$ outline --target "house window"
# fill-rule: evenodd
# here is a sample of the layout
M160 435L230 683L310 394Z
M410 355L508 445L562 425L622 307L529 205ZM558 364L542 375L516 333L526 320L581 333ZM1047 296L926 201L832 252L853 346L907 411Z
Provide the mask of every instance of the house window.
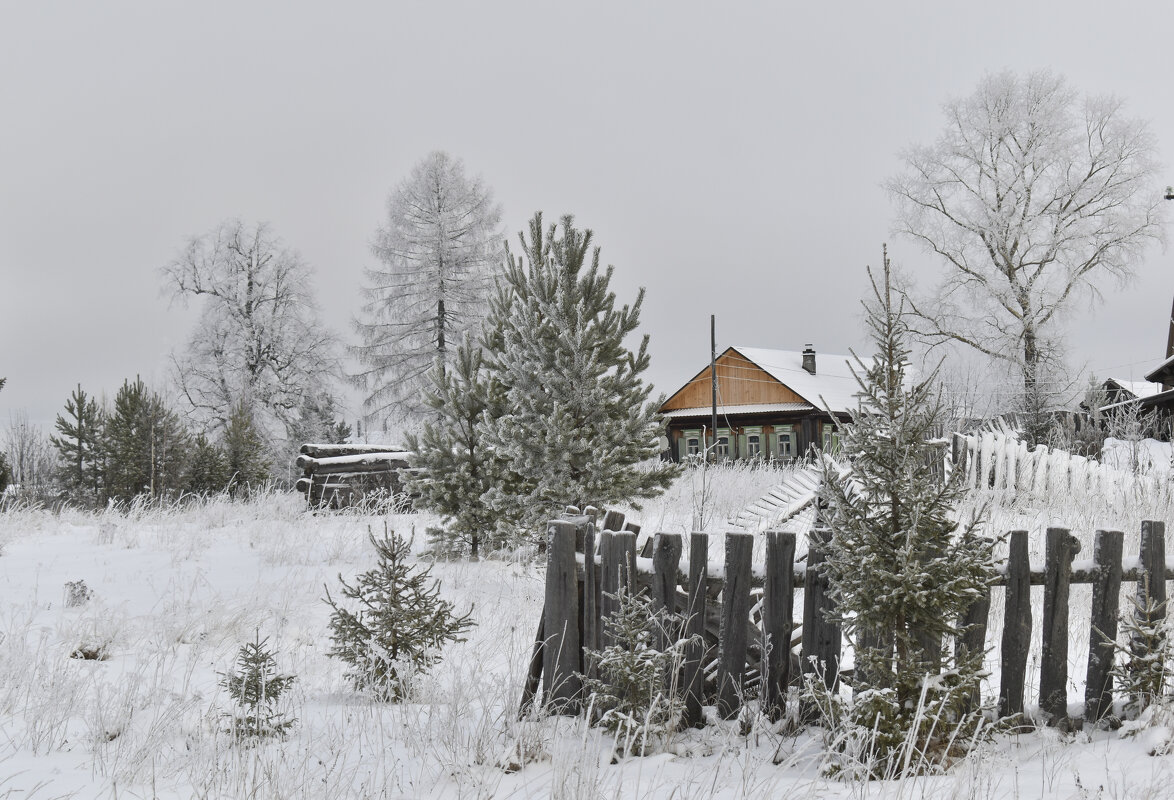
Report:
M822 423L822 442L823 450L828 453L836 453L840 448L840 439L835 424L828 422Z
M776 456L781 460L789 461L794 458L794 439L792 430L789 428L779 430L777 434L777 451Z
M695 437L691 437L686 440L686 456L693 457L700 455L700 449L699 438Z
M750 434L747 438L747 458L758 458L761 454L761 437L757 434Z
M730 455L729 440L729 436L719 436L716 441L715 452L716 457L720 459L728 459Z

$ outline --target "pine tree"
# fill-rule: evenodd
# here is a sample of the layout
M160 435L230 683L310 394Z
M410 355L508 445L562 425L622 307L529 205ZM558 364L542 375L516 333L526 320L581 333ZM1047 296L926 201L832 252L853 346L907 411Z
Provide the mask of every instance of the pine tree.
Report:
M592 231L575 229L571 215L563 217L561 234L553 224L545 231L540 212L531 220L529 241L521 233L522 255L516 259L507 252L507 269L492 303L486 338L486 365L491 377L503 386L506 414L482 419L483 442L504 465L504 479L485 496L499 516L499 528L511 536L539 529L541 520L567 505L603 505L656 496L666 488L679 471L675 464L657 462L664 425L655 415L656 403L647 402L652 388L639 377L649 366L647 334L634 354L623 343L637 329L644 292L641 288L634 304L617 308L615 295L608 290L614 267L600 268L600 248L592 248Z
M106 472L109 497L125 501L143 493L157 500L183 485L183 469L190 438L180 419L167 406L161 397L149 390L139 377L134 383L126 381L115 397L114 406L106 425L104 447L107 458Z
M499 417L503 411L500 386L483 370L483 354L479 345L467 339L458 349L449 369L435 368L431 375L432 389L427 396L428 406L436 412L436 420L425 423L419 436L408 435L407 448L413 452L413 477L406 488L419 505L444 516L444 529L436 535L438 545L447 550L468 549L472 557L478 557L485 537L491 537L490 545L501 543L494 534L496 514L484 499L499 477L493 460L483 444L479 423L483 416Z
M266 453L266 443L257 426L250 408L242 401L234 405L224 430L222 443L229 490L234 497L247 494L265 484L270 474L270 463Z
M86 393L79 384L66 402L65 409L66 416L57 414L55 425L58 435L51 436L50 440L59 453L61 462L61 477L66 490L74 499L92 504L100 501L102 488L102 466L101 449L103 437L103 416L94 398Z
M199 495L217 494L226 490L229 486L230 475L223 449L215 443L208 440L205 434L200 433L193 440L190 452L186 474L185 491Z
M471 611L461 617L453 613L454 604L439 597L439 581L428 584L430 569L408 564L409 545L401 536L386 532L378 539L369 532L369 538L378 556L377 566L357 577L354 586L339 577L343 596L357 603L357 610L353 611L335 602L327 588L325 601L333 610L330 621L332 648L328 655L341 659L349 665L346 675L358 691L370 690L378 699L394 702L404 698L410 680L439 661L441 647L450 642L463 640L461 634L472 626Z
M884 724L876 743L874 774L890 772L897 749L892 743L936 733L932 741L917 740L918 751L933 754L959 725L974 723L976 716L964 712L968 691L978 676L983 654L949 653L941 643L960 634L958 619L994 579L990 542L977 534L977 520L959 526L950 516L964 490L958 478L943 482L934 477L932 462L942 454L931 442L943 408L935 389L936 370L920 381L911 380L903 310L892 305L889 261L885 252L883 285L869 272L876 303L864 304L876 356L852 369L859 385L853 422L841 428L842 456L849 469L826 466L823 494L832 531L825 570L836 604L836 619L855 640L855 703L849 716L853 723L870 730L879 718ZM920 728L926 719L937 727ZM963 747L965 736L952 742Z
M605 618L604 623L611 644L599 651L587 649L584 655L600 677L583 676L590 704L601 726L614 736L617 755L649 755L670 735L680 727L685 705L674 683L690 639L678 639L662 650L657 644L665 634L683 628L680 615L668 614L662 605L659 609L645 590L635 596L622 586L616 596L617 612Z
M268 648L268 639L261 640L257 631L254 642L242 645L238 653L235 671L223 674L220 685L228 691L236 707L233 712L221 714L229 723L226 732L240 743L272 737L284 738L296 720L276 710L282 696L295 681L295 676L278 674L275 657Z

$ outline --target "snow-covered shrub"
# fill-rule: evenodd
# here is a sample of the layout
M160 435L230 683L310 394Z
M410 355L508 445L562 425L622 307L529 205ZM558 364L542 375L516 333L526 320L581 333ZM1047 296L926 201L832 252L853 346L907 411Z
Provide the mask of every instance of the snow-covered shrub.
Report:
M296 720L276 710L282 697L295 680L295 676L277 673L275 656L268 648L268 639L260 639L258 631L253 642L242 645L238 652L235 670L222 675L221 686L228 691L234 703L234 709L221 715L227 723L225 730L235 741L247 743L270 737L284 738Z
M600 650L585 649L587 664L594 667L597 678L584 676L590 714L598 714L598 724L614 736L616 753L622 756L652 754L679 727L684 709L684 701L677 689L677 679L688 639L679 639L673 634L682 628L682 618L657 607L645 591L632 595L624 586L614 596L618 605L618 611L604 619L604 628L612 643ZM672 640L665 650L658 649L659 640L666 637Z
M67 581L64 586L65 595L65 599L64 603L66 608L75 608L80 607L88 603L93 597L93 592L87 585L83 579L76 581Z
M358 603L354 611L336 603L327 589L325 601L333 610L330 621L332 648L328 654L349 664L346 674L358 691L370 690L381 700L398 701L404 697L410 679L439 661L441 647L450 642L463 640L461 634L472 627L471 611L461 617L453 613L454 604L439 597L439 581L428 582L432 568L406 563L411 551L405 538L386 531L381 539L369 531L369 538L378 556L377 566L358 576L353 586L339 577L343 596Z

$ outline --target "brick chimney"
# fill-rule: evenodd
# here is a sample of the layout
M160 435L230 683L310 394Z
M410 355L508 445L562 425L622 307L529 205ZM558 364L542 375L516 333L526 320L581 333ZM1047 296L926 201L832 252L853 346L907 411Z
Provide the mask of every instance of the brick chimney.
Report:
M813 375L816 374L816 353L811 344L806 344L802 354L802 368Z

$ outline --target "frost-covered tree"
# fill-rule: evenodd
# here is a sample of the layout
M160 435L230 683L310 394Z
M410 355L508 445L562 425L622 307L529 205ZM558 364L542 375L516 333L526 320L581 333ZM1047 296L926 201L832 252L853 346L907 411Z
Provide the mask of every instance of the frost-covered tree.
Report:
M501 209L480 179L467 177L463 162L439 151L427 155L388 197L386 222L378 231L372 248L381 265L367 271L363 311L355 323L361 342L353 351L363 367L355 377L365 391L364 410L367 428L408 428L423 419L428 409L423 395L428 385L428 373L438 361L442 368L451 363L454 348L465 332L477 330L483 320L501 258Z
M431 579L430 568L409 563L410 549L407 541L393 532L380 538L368 534L378 558L377 566L358 576L353 586L339 577L343 596L353 602L350 607L336 602L327 589L325 601L332 609L330 624L333 647L328 654L348 663L347 676L358 691L370 690L378 699L395 702L404 698L411 679L439 661L441 648L448 643L462 640L463 633L473 626L470 612L464 615L453 614L454 604L439 597L439 582Z
M235 707L233 711L221 714L227 724L225 730L238 743L253 743L265 738L284 738L297 720L278 710L283 696L296 680L295 676L278 673L275 658L268 646L268 639L261 639L258 631L253 642L242 645L238 652L234 670L221 675L220 685L228 691Z
M540 212L530 222L529 238L519 233L523 253L515 258L507 252L507 269L493 300L486 335L486 366L504 392L504 409L500 417L484 416L481 426L484 443L504 465L503 478L484 495L499 515L499 528L514 538L521 531L539 531L544 518L568 505L601 505L652 497L663 491L679 471L676 465L658 461L663 424L656 414L657 403L648 401L651 389L640 377L649 365L647 334L633 353L624 340L637 330L644 289L632 305L618 306L609 286L614 267L600 268L600 249L592 246L592 231L575 229L572 216L563 216L561 232L554 223L546 230Z
M4 450L12 482L25 497L40 497L52 490L57 468L55 452L40 426L31 423L25 410L11 412L4 436Z
M149 390L139 377L134 382L126 381L115 396L114 404L104 427L105 483L108 496L114 499L129 500L142 494L157 499L183 487L184 469L190 437L181 420L158 394Z
M414 453L412 477L407 488L419 505L444 516L444 526L437 536L439 545L446 550L467 550L475 559L486 541L491 545L502 543L495 535L496 515L485 496L503 478L492 455L482 444L481 419L500 417L504 409L501 387L483 368L483 354L479 343L467 338L456 350L455 358L447 369L434 368L431 374L432 387L427 394L428 407L435 412L435 419L425 422L419 436L408 434L407 447Z
M617 756L650 755L681 727L685 706L676 678L682 665L687 647L700 637L679 639L666 635L683 627L680 615L670 614L644 591L634 596L622 585L615 597L618 610L603 620L610 644L600 650L585 649L585 658L600 677L583 676L589 702L601 725L614 737ZM663 638L674 639L662 650L658 642Z
M855 641L854 707L848 718L855 725L872 728L879 713L886 729L876 744L895 743L893 748L873 754L882 773L908 733L929 738L918 742L919 750L940 755L958 724L977 719L963 713L967 693L980 672L982 654L953 653L942 643L961 633L958 620L995 578L990 542L978 535L976 519L959 525L951 513L964 491L959 474L944 482L935 477L932 461L941 457L940 447L932 442L943 408L935 389L935 372L917 381L910 372L905 309L893 305L887 253L881 285L869 271L874 297L866 306L867 322L876 351L869 364L858 359L853 371L859 385L852 423L841 427L841 455L845 470L828 464L822 494L832 532L825 569L836 605L836 620ZM919 728L927 720L937 720L932 731Z
M101 451L103 439L103 415L95 399L86 393L79 384L66 402L64 415L58 413L55 423L56 434L49 439L58 452L60 463L60 474L65 490L75 499L90 503L98 502L101 498L103 460Z
M935 292L910 299L910 325L922 340L932 345L954 342L1006 365L1022 388L1016 409L1026 412L1028 439L1042 441L1049 411L1059 400L1054 393L1063 371L1060 361L1063 316L1081 298L1098 299L1105 281L1127 279L1145 245L1164 237L1154 138L1145 123L1125 116L1122 100L1112 97L1079 97L1062 78L1044 70L1023 77L1007 72L986 76L972 95L945 104L946 128L936 143L907 150L907 170L886 185L897 204L896 228L935 255L944 272Z
M320 323L313 297L310 269L297 252L287 249L265 224L249 226L239 220L228 220L206 235L193 238L180 256L163 270L164 278L178 299L194 298L203 302L201 317L184 352L173 357L175 377L191 412L212 431L220 431L238 403L249 408L269 448L274 448L290 437L289 427L297 423L306 395L328 392L331 377L337 373L334 336Z

